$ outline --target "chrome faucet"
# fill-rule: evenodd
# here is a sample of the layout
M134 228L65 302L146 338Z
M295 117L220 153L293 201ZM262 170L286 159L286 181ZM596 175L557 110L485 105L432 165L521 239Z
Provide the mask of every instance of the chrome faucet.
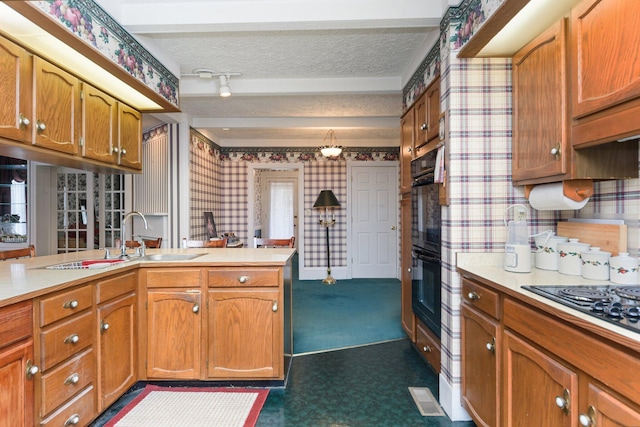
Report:
M144 215L137 211L133 211L124 215L121 224L121 243L120 258L129 258L129 255L126 254L126 220L135 215L140 216L144 223L146 229L148 229L148 224L146 219Z

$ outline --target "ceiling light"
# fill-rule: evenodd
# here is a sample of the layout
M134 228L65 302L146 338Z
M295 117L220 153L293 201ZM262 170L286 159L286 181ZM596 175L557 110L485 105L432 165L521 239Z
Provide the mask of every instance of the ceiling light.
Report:
M231 96L231 89L228 84L229 79L230 81L230 76L220 75L219 78L220 81L219 94L220 97L227 97Z
M321 152L324 157L336 157L340 155L343 148L337 145L337 140L334 132L331 128L324 137L323 144L324 145L319 148ZM327 145L327 140L330 142Z

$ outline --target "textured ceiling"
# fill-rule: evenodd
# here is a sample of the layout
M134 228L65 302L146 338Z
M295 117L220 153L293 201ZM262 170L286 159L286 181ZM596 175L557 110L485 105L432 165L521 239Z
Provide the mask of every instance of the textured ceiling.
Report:
M180 74L180 107L189 124L222 146L318 146L329 128L334 128L339 144L346 146L399 146L399 120L402 113L402 88L436 40L443 0L403 0L396 2L377 0L260 0L223 0L174 2L166 0L117 0L98 2L176 74ZM219 80L188 76L197 68L206 68L216 72L242 74L229 78L233 97L221 98L217 95ZM154 125L154 117L145 115L145 128Z

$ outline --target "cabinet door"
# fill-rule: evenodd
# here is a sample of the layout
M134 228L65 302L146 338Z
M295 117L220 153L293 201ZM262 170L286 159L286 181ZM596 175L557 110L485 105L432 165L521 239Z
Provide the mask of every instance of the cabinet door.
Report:
M147 296L147 378L190 379L198 379L200 375L201 345L201 292L196 290L149 290Z
M117 101L110 96L83 82L83 96L82 133L83 137L82 156L91 159L107 163L115 163L114 150L116 146L115 139L117 136Z
M0 427L25 426L34 426L34 383L33 378L26 375L28 365L33 358L33 341L29 339L0 351L0 382L1 386L0 391Z
M81 112L80 91L80 85L77 78L40 58L34 56L35 78L34 115L36 131L34 145L70 154L77 154Z
M640 46L640 32L633 29L640 20L640 3L636 0L589 0L579 3L571 12L572 26L572 81L573 117L577 118L603 110L629 100L640 97L640 66L638 62L638 46Z
M633 408L619 399L613 394L602 388L590 382L587 393L588 400L586 405L581 405L582 409L587 408L584 412L580 414L580 425L587 426L609 427L630 426L640 426L640 412L637 408Z
M462 337L462 399L465 407L479 426L496 427L500 426L500 384L498 375L500 363L500 337L498 325L496 321L470 307L466 304L462 304L462 323L461 327Z
M142 138L142 123L141 114L132 108L122 103L118 103L118 127L119 149L119 164L133 169L142 170L141 150Z
M504 336L505 355L503 376L504 380L504 426L545 426L572 427L578 425L577 397L578 389L578 377L576 373L555 359L551 357L506 330Z
M401 147L400 158L401 180L401 193L407 193L411 191L411 161L413 157L414 120L414 113L413 109L406 112L401 121Z
M283 378L284 353L282 301L280 292L276 289L254 289L217 289L209 291L209 330L207 375L212 378Z
M427 96L423 93L413 105L414 115L414 135L413 144L415 148L422 146L428 141L427 132L429 123L428 122L429 118L428 113Z
M98 353L98 411L102 411L127 391L129 387L134 384L137 378L137 358L136 297L133 293L97 307L99 331L97 335Z
M514 55L512 63L513 75L513 131L512 154L512 178L514 182L550 177L556 177L560 181L569 171L570 152L567 128L566 59L566 24L564 18L535 39Z
M415 342L416 337L415 324L415 316L412 309L412 271L412 261L411 250L412 246L411 229L411 197L405 197L401 199L401 320L403 328L412 342Z
M440 106L440 77L438 76L431 84L428 88L425 94L426 100L425 102L427 110L427 126L426 139L429 141L439 136Z
M4 101L0 104L0 137L22 142L31 142L32 128L31 124L32 110L32 58L27 51L5 39L0 38L0 92Z

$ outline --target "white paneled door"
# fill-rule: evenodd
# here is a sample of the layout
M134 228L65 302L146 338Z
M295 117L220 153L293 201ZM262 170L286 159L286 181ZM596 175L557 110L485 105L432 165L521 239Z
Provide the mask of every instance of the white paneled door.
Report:
M352 219L351 224L353 248L352 253L352 278L397 278L398 248L397 224L398 218L398 171L396 166L353 166L351 170L351 181Z

